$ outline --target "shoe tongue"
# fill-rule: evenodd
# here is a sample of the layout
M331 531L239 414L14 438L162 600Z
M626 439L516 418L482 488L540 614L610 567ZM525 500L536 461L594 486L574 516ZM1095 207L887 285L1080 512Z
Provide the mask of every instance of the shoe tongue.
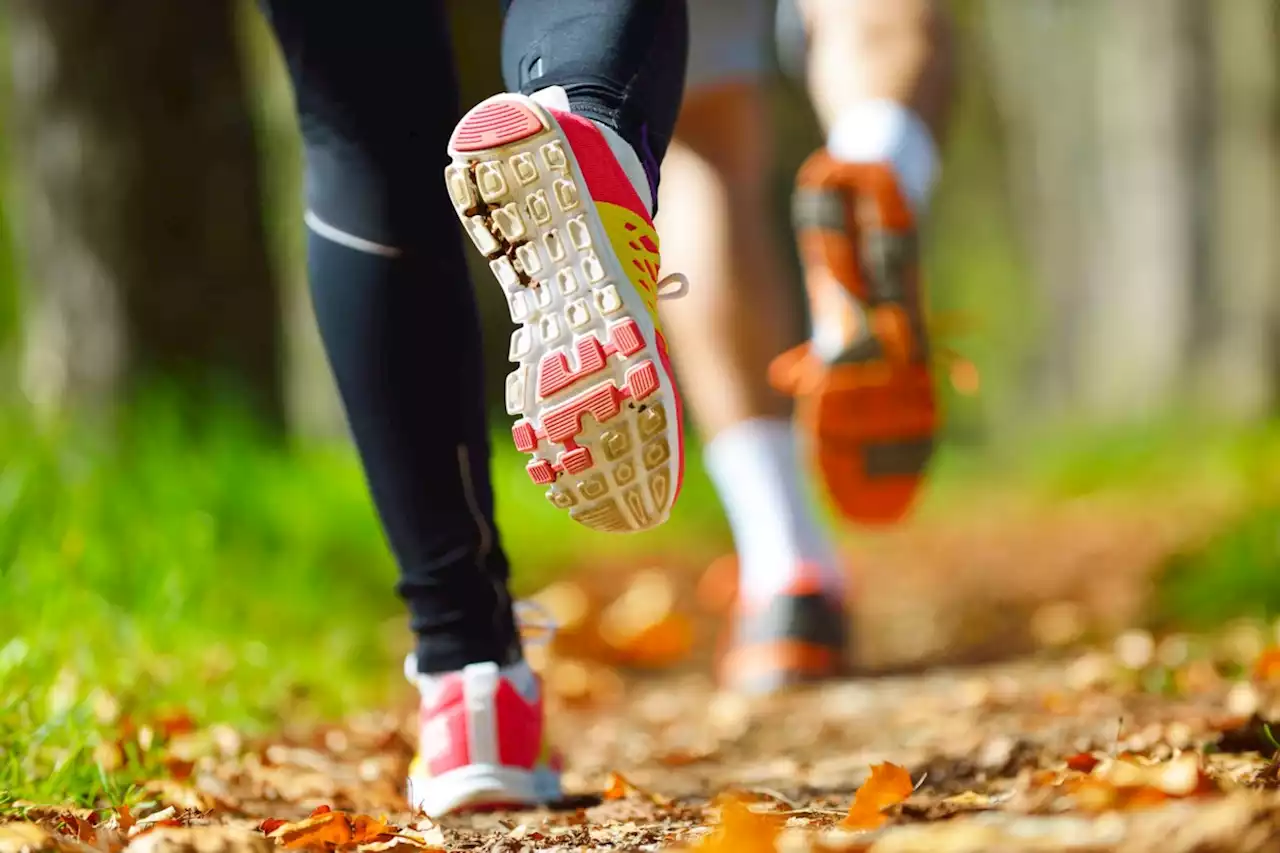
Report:
M457 671L427 674L418 672L416 666L416 658L411 654L406 658L405 667L406 678L417 688L424 703L430 704L436 698L440 690L449 679L461 677L465 679L467 670L474 669L487 669L491 671L497 665L492 663L477 663ZM515 663L498 669L498 677L507 681L523 696L531 701L537 695L537 679L531 668L525 660L521 659Z
M561 86L550 86L533 93L530 98L544 107L565 112L571 112L567 91Z

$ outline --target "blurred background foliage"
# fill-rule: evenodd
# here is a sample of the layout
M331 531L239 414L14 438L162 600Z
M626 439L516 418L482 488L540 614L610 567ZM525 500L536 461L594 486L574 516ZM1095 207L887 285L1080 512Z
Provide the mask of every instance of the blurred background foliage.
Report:
M79 757L93 745L93 690L117 690L141 704L180 703L206 718L267 721L292 706L330 714L383 696L394 674L387 660L405 642L389 564L346 433L306 300L300 201L300 154L289 88L269 34L251 2L182 4L159 0L84 5L73 0L9 0L0 18L0 318L0 788L53 797L70 789L89 800L111 780ZM1160 624L1210 623L1238 615L1280 614L1280 540L1276 525L1280 429L1280 32L1274 0L952 0L962 45L962 73L939 196L928 228L925 263L939 340L978 366L978 393L956 394L944 375L950 422L923 521L964 510L978 493L1003 493L1026 505L1121 492L1156 507L1176 493L1230 508L1212 537L1175 557L1154 606ZM663 530L640 537L603 537L575 527L545 503L499 436L495 472L502 528L524 593L569 570L668 562L699 566L728 548L727 528L696 459L679 513ZM499 90L496 3L452 2L465 103ZM778 229L785 229L791 177L821 138L797 80L774 81ZM488 390L499 434L507 428L498 400L510 323L485 268L474 269L491 353Z

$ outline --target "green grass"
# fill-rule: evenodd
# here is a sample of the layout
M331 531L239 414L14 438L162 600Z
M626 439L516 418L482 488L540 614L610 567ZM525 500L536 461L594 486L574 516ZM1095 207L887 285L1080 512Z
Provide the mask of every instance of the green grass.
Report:
M111 440L89 428L69 426L43 431L13 418L0 427L0 641L0 790L23 798L92 801L130 781L128 772L103 780L89 756L102 727L93 709L108 694L143 718L167 706L185 709L201 722L225 721L254 730L279 719L279 714L329 716L380 700L399 687L397 658L409 645L393 586L394 575L354 457L346 447L304 446L281 449L265 441L247 421L223 413L195 435L179 425L166 406L157 403L134 412ZM495 461L504 541L515 565L517 590L527 590L566 566L668 552L690 542L717 550L725 535L705 481L692 476L678 521L652 534L621 538L583 530L553 509L529 484L511 450Z
M1159 577L1152 605L1151 621L1156 627L1205 629L1234 618L1273 619L1280 616L1280 503L1271 503L1254 509L1229 528L1202 545L1172 559Z

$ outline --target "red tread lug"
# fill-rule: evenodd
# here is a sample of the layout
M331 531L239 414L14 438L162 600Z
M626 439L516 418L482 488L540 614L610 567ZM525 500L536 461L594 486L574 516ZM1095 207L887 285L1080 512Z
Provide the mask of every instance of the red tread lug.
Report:
M594 462L590 449L583 447L578 447L561 454L557 461L566 473L573 474L582 473L591 468Z
M480 105L467 114L455 129L449 145L456 151L467 152L499 147L525 139L542 131L544 126L537 114L525 104L511 101L495 101Z
M513 425L512 430L513 441L516 447L520 452L531 453L536 450L538 443L538 437L532 424L525 420L521 420Z
M556 478L556 472L551 463L545 460L535 459L528 464L526 469L530 477L535 484L542 485L548 485L554 482Z
M609 327L609 333L610 341L618 353L624 356L630 356L644 348L645 344L644 338L635 320L628 319Z
M577 369L570 369L567 356L563 349L545 353L540 360L538 368L537 394L540 399L544 399L572 385L582 379L605 369L607 355L603 346L592 334L579 339L575 344L578 365Z
M598 423L603 423L619 414L621 410L622 393L610 382L605 382L544 413L542 419L542 427L548 440L561 445L581 433L583 416L588 413L594 416Z
M638 365L629 369L626 375L626 384L632 399L638 401L647 397L659 389L659 378L656 366L651 360L646 360Z

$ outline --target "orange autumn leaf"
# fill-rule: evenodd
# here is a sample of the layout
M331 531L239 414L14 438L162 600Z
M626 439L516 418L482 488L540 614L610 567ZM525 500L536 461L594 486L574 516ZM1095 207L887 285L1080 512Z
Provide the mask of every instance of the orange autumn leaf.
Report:
M646 799L657 805L667 805L671 802L670 798L644 790L635 785L620 773L615 771L610 773L604 790L602 794L602 800L619 800L634 796Z
M373 842L380 837L396 832L395 828L389 825L383 819L376 819L367 815L355 815L350 818L353 840L356 844L364 844Z
M286 848L325 847L335 847L353 843L353 834L351 824L343 812L326 811L295 823L289 823L279 827L271 833L270 837Z
M288 822L281 819L264 819L259 825L258 830L266 835L269 835Z
M316 817L320 815L332 812L332 808L328 805L320 805L311 812L310 817Z
M777 849L777 839L785 820L784 816L752 811L744 801L736 797L728 797L722 802L719 822L713 832L701 839L694 849L708 853L774 853Z
M137 822L136 818L132 815L130 808L126 805L121 805L116 809L117 813L117 821L118 831L127 835L129 831Z
M615 772L611 772L609 776L602 796L604 800L618 800L627 798L630 794L637 790L622 774Z
M1254 680L1262 682L1275 682L1280 681L1280 647L1272 646L1265 649L1254 662L1252 670Z
M1079 753L1066 758L1066 764L1069 769L1085 773L1090 773L1097 767L1100 761L1097 757L1089 753Z
M888 819L882 811L906 800L914 789L909 773L900 766L887 762L872 766L870 776L855 794L855 799L845 818L840 822L840 826L847 829L866 830L880 827Z

